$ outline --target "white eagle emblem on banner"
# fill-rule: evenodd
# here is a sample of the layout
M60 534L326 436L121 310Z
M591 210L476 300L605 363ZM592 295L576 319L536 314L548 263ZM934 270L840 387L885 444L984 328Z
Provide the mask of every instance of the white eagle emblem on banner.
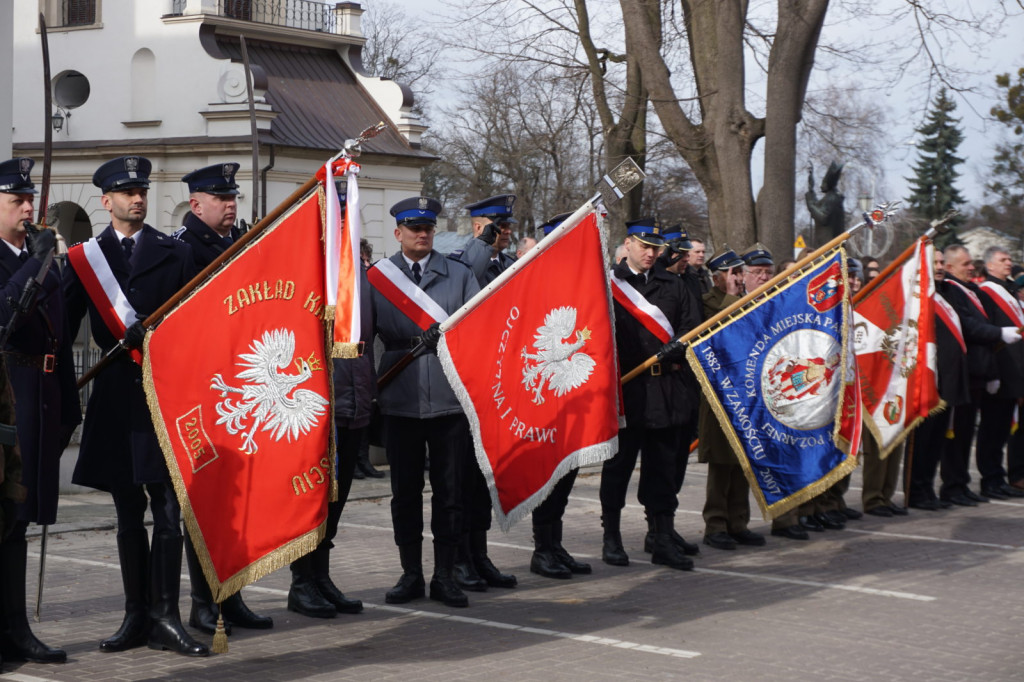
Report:
M287 328L264 332L262 340L254 340L249 347L250 353L240 353L238 365L245 368L235 376L245 382L238 388L227 385L219 372L211 378L211 390L219 391L224 399L216 404L216 411L220 416L216 424L223 424L230 435L242 433L240 450L250 455L257 453L256 434L261 431L271 431L270 436L275 442L287 437L288 443L309 432L326 412L327 399L312 390L295 388L310 379L313 371L322 369L316 357L294 359L295 334ZM299 370L293 374L281 372L292 364ZM228 397L229 393L240 394L241 398L236 400Z
M525 346L520 354L524 360L522 385L533 393L532 402L537 405L545 403L543 392L545 385L559 397L583 385L589 378L596 364L590 356L580 350L590 338L592 332L585 327L581 330L575 330L577 310L571 307L560 307L551 310L546 316L543 325L537 329L533 346L538 352L534 354L528 353ZM573 335L575 331L575 340L568 342L563 341Z

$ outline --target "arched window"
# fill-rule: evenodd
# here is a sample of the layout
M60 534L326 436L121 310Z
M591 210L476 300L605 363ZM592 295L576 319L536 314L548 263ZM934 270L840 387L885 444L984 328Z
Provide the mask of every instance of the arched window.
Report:
M157 108L158 102L155 56L149 48L142 48L135 52L132 58L131 67L131 121L152 121L158 118Z

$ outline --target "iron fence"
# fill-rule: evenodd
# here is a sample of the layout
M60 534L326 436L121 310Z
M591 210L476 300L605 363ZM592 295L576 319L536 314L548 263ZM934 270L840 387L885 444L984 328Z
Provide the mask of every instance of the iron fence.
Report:
M259 23L324 32L335 32L335 17L332 6L315 0L217 0L217 15ZM172 0L172 14L181 15L186 8L187 0Z

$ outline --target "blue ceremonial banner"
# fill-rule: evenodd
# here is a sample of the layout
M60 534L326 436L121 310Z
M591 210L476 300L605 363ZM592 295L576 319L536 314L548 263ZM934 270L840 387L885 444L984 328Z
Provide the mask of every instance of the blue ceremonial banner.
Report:
M859 386L849 345L849 299L842 248L824 254L688 342L688 359L701 384L703 392L737 456L766 519L776 518L826 489L855 468L860 435Z

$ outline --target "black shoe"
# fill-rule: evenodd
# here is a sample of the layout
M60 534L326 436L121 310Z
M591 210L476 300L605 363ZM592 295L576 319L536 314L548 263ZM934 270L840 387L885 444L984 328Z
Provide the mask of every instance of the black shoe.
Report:
M25 625L19 626L16 632L9 632L0 636L0 651L2 651L2 658L9 661L26 661L36 663L66 663L67 655L65 651L61 649L49 647L35 636L28 627L27 618Z
M688 542L676 531L672 529L670 536L674 543L688 556L692 556L699 555L700 549L697 544Z
M977 503L988 503L989 500L972 491L971 489L965 488L963 495L968 499L973 501Z
M184 540L184 555L188 566L191 589L191 606L188 622L191 627L204 633L211 635L215 634L219 615L218 605L214 602L212 594L203 571L201 563L190 538L186 536ZM231 624L224 615L224 628L226 635L231 635Z
M998 490L1009 498L1024 498L1024 490L1018 488L1006 483L1004 483L999 486Z
M946 498L942 498L942 500L954 505L969 507L974 507L978 506L978 502L969 498L964 494L960 493L955 493Z
M799 516L799 522L800 526L809 531L818 532L824 532L825 528L812 516Z
M560 562L574 574L591 574L592 570L590 564L578 561L562 546L562 521L560 519L552 523L552 542L555 553Z
M360 469L358 466L353 469L353 480L365 480L366 476Z
M831 510L823 513L835 522L841 524L845 527L848 520L847 516L840 510Z
M274 625L271 617L256 614L243 602L240 591L224 600L221 606L221 610L226 626L228 622L235 626L248 629L271 629Z
M471 558L470 547L470 539L468 535L463 535L456 552L456 557L452 572L456 584L464 590L479 592L487 591L488 584L477 571L476 567Z
M478 555L473 556L473 563L477 572L484 580L489 587L513 588L518 584L515 575L501 573L487 555Z
M193 638L184 628L181 622L178 604L180 589L180 575L182 562L183 538L179 535L172 535L166 532L155 532L152 541L150 599L150 625L147 646L155 650L169 650L186 656L205 657L210 653L207 647Z
M678 570L691 571L694 567L694 562L689 558L672 538L674 527L674 519L672 514L659 514L654 516L654 534L651 560L652 564L663 565Z
M467 596L459 587L451 575L457 549L455 545L445 545L434 543L434 574L431 581L429 596L431 600L439 601L448 607L465 608L469 604Z
M21 534L18 539L10 539L6 542L0 555L0 625L3 631L0 635L0 655L10 661L29 661L37 663L66 663L67 656L64 650L49 647L37 638L30 628L26 612L26 588L27 542Z
M193 598L188 622L189 626L206 634L215 634L218 617L217 605L198 601ZM225 618L224 625L226 635L231 635L231 624Z
M837 520L826 512L821 512L814 515L814 518L823 528L833 530L841 530L845 528L845 519L841 521Z
M907 516L909 513L908 508L893 504L892 504L888 506L892 512L894 516Z
M999 487L981 488L981 496L984 498L1000 500L1007 500L1008 496L1004 494Z
M468 607L469 603L466 595L450 577L436 575L431 579L429 596L431 600L440 601L446 606L460 608Z
M910 500L909 506L912 508L930 511L938 511L941 507L940 502L936 499L925 499L923 500Z
M855 509L848 507L844 507L839 511L849 520L857 520L863 518L863 513Z
M805 529L799 525L794 525L782 528L774 528L770 531L772 536L781 537L796 540L809 540L809 535Z
M720 550L735 550L737 545L737 541L727 533L728 532L721 531L709 534L705 534L703 541L704 544Z
M748 529L745 529L738 533L731 533L731 537L737 544L745 546L764 546L766 543L766 539L762 534L754 532Z
M364 475L364 477L377 479L385 477L385 473L376 469L369 460L360 458L357 462L356 471Z
M322 597L332 604L338 613L353 614L357 614L363 612L363 604L361 600L348 598L336 587L329 577L315 576L314 583Z
M605 528L603 539L602 554L602 560L607 564L615 566L629 566L629 560L623 546L620 533L617 531L612 532Z
M878 506L865 510L865 513L871 515L881 517L890 517L894 516L893 509L890 507L882 505L883 506Z
M949 509L953 507L953 503L949 501L942 499L937 499L937 503L942 510Z
M563 564L551 548L538 548L533 553L530 564L530 571L543 577L555 579L571 579L572 573L568 567Z
M334 605L323 597L310 577L293 575L293 580L287 597L287 610L312 618L328 619L336 617L337 611Z
M403 604L425 596L425 583L422 574L407 573L403 573L396 585L386 593L385 602L389 604Z

